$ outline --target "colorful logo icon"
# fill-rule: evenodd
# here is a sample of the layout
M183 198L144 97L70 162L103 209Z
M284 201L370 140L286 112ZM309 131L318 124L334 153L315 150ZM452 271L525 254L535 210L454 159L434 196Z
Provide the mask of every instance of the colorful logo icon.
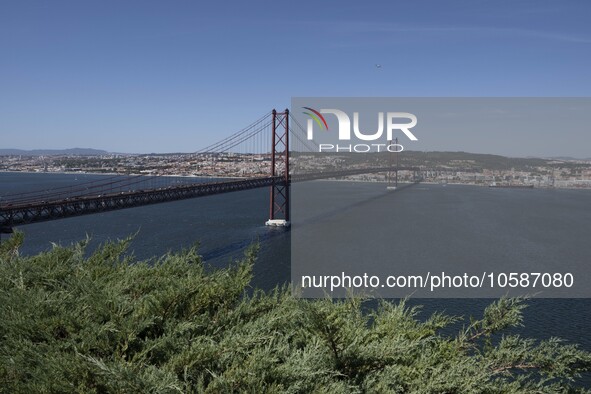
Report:
M322 114L320 112L309 107L301 107L312 112L302 112L305 114L311 117L318 125L322 130L328 130L328 126L326 121Z

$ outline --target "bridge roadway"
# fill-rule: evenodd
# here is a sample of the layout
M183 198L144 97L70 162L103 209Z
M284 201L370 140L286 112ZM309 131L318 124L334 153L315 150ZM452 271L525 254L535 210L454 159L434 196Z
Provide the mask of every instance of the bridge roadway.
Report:
M266 187L285 182L285 176L264 177L176 186L163 188L135 191L99 194L95 196L75 196L54 200L11 204L9 201L0 205L0 232L10 233L13 226L59 219L135 207L238 191ZM290 182L296 182L320 179L327 179L341 176L393 171L390 167L370 168L365 168L294 175L290 176ZM420 171L420 168L398 168L399 171L405 170Z

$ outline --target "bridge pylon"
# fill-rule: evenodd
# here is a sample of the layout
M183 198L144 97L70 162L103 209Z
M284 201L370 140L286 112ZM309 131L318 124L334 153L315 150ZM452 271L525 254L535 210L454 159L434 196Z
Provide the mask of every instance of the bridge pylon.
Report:
M396 148L396 152L389 152L388 157L389 155L389 170L387 174L387 183L386 190L396 190L398 187L398 164L399 166L398 155L399 153ZM390 147L394 144L398 148L398 137L394 141L390 140L389 143Z
M290 225L290 190L289 167L289 109L279 113L274 109L272 112L272 128L271 177L281 177L276 179L270 187L270 200L269 219L265 224L268 226L273 226L286 227Z

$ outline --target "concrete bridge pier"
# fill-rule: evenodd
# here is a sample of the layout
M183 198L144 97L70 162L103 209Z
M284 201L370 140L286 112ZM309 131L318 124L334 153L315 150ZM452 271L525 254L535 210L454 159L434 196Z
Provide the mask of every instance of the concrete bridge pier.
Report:
M13 232L13 228L11 227L4 226L0 226L0 241L1 243L2 235L3 234L12 234Z

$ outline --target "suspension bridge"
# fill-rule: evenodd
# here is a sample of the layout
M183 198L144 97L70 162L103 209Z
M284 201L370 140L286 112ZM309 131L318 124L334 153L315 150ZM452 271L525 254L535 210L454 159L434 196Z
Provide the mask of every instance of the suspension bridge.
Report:
M187 156L186 161L199 174L205 174L212 180L208 181L199 176L187 177L138 174L116 175L106 175L93 180L47 190L36 190L2 195L0 201L0 233L11 233L14 226L141 206L265 187L270 189L269 219L265 224L275 226L289 226L290 216L290 186L292 182L334 178L352 175L383 172L388 173L388 179L397 179L397 172L403 170L418 171L418 168L394 166L392 159L380 165L339 168L306 168L302 163L310 163L305 153L318 152L318 144L306 139L306 131L287 109L281 112L274 110L258 119L245 128L221 140ZM298 156L307 159L298 161Z

